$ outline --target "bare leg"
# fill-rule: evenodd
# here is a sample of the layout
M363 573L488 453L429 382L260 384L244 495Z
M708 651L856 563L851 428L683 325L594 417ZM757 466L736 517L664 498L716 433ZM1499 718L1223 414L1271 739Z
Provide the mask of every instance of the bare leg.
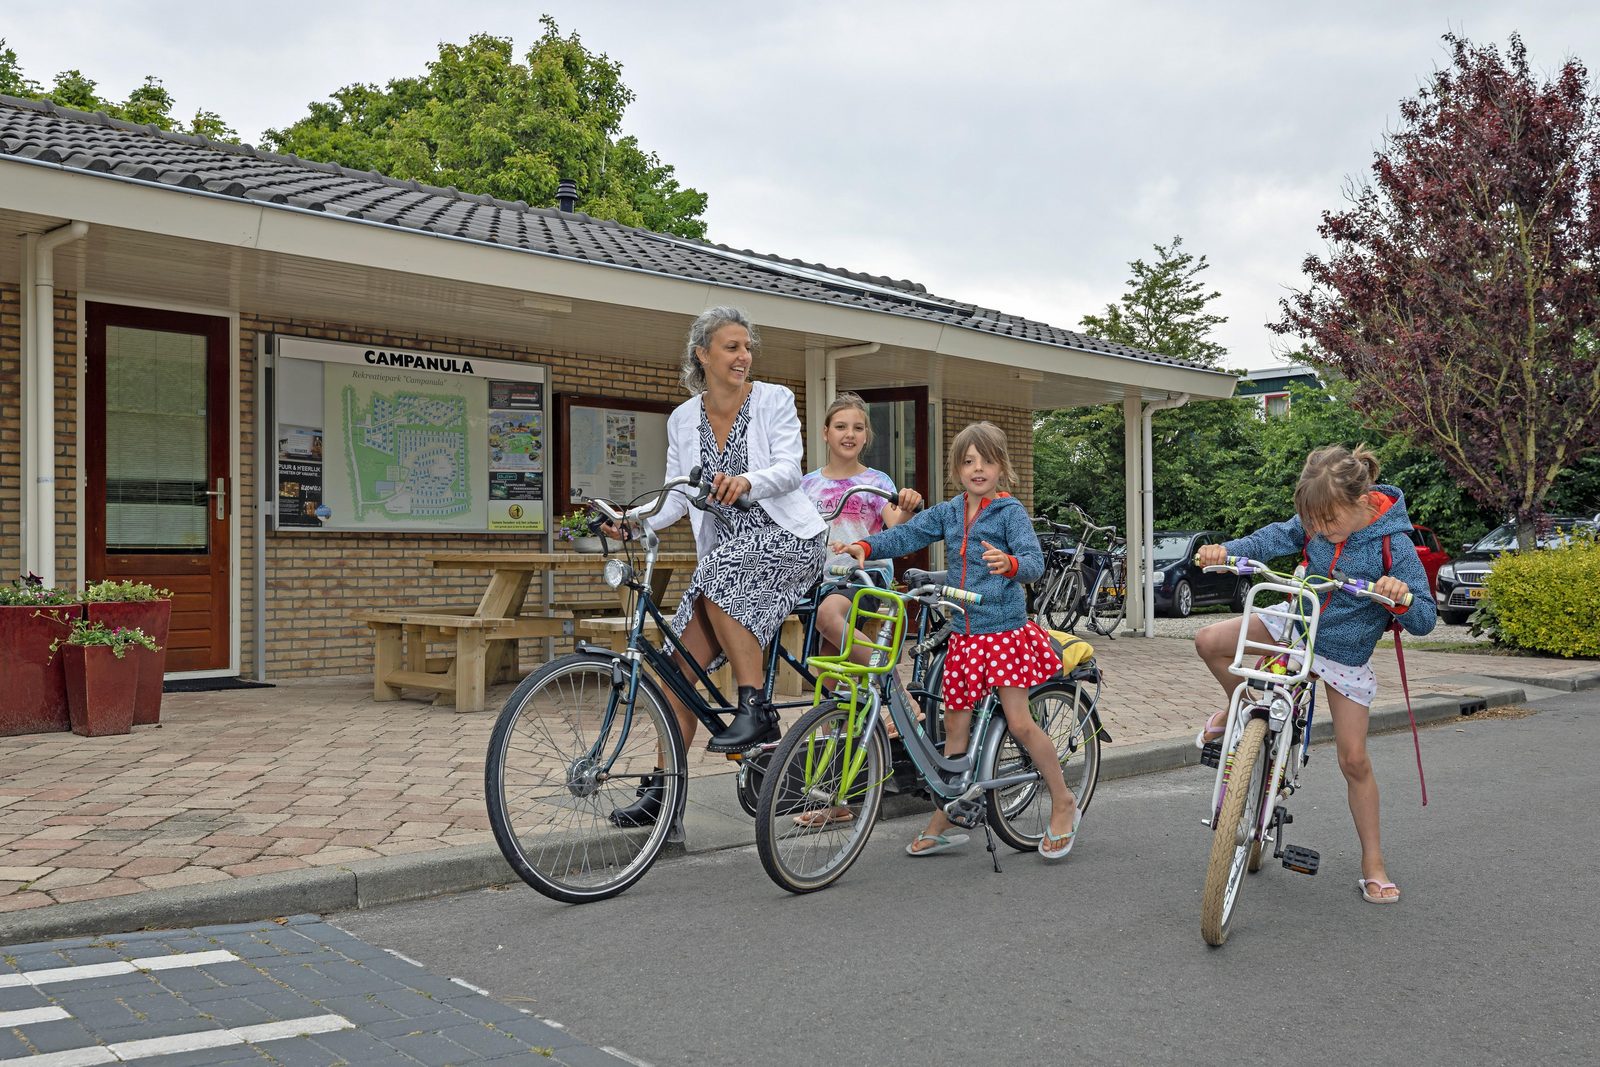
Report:
M704 611L697 608L680 638L691 655L702 665L710 662L720 652L720 646ZM692 745L699 723L698 718L667 688L666 694L679 727L686 749ZM673 656L680 669L684 667L681 656ZM706 603L702 598L701 605Z
M957 711L946 708L945 714L945 755L952 760L967 752L972 715L971 709ZM940 808L936 808L922 834L928 836L935 836L944 833L954 825ZM911 846L914 851L921 851L934 846L915 840Z
M1229 672L1237 647L1239 632L1243 619L1237 618L1203 627L1197 633L1195 639L1196 652L1230 700L1242 680ZM1226 704L1221 710L1213 712L1208 718L1205 731L1207 737L1219 735L1225 727L1227 708ZM1274 640L1259 617L1252 616L1247 639L1265 643Z
M825 647L835 653L844 646L842 639L852 599L841 594L835 594L827 597L819 608L817 619L817 628ZM851 650L851 661L865 666L870 662L872 651L859 642L867 641L866 635L856 630L857 645Z
M1052 808L1049 826L1051 835L1060 838L1072 830L1077 801L1067 788L1056 750L1050 738L1034 720L1029 707L1027 690L1017 687L999 687L998 692L1009 731L1029 756L1050 793Z
M1367 749L1368 709L1346 697L1324 683L1334 730L1338 762L1347 783L1348 801L1362 851L1362 874L1364 878L1389 882L1382 853L1379 823L1379 794ZM1398 890L1379 891L1374 888L1369 890L1373 895L1399 896Z
M702 597L697 605L696 616L705 618L714 632L715 639L729 660L737 686L760 688L764 682L762 649L756 637L742 625L711 600Z

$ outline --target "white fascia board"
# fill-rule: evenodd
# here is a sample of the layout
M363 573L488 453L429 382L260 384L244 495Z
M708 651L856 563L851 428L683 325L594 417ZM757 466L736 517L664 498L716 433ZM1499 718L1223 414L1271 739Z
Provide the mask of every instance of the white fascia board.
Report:
M12 159L0 159L0 208L227 246L409 273L425 277L520 290L691 316L716 303L737 302L762 326L885 344L1045 373L1119 382L1154 391L1186 392L1205 398L1232 396L1236 379L1229 373L1188 368L1034 342L902 316L623 267L581 262L553 255L384 225L330 213L234 199L215 194Z

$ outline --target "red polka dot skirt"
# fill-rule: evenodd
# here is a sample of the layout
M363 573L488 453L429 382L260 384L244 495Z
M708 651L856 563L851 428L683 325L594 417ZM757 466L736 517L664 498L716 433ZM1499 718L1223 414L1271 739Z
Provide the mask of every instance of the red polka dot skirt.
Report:
M1060 672L1060 660L1045 632L1030 621L1018 630L986 634L952 633L944 666L944 698L947 711L973 710L995 686L1029 688L1047 680Z

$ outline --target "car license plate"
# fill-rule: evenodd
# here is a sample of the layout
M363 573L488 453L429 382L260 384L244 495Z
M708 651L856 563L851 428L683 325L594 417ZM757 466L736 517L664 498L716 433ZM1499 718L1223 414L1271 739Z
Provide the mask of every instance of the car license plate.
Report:
M1479 587L1467 589L1468 600L1481 600L1485 594L1485 589Z

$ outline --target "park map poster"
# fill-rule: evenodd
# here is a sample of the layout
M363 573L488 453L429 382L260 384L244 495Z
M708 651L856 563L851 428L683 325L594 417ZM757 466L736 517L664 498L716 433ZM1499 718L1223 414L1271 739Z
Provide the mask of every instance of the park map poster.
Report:
M545 528L544 367L502 361L431 355L284 338L277 363L280 529L543 532ZM304 444L314 437L321 455L314 464ZM297 418L295 425L283 422L285 414Z

